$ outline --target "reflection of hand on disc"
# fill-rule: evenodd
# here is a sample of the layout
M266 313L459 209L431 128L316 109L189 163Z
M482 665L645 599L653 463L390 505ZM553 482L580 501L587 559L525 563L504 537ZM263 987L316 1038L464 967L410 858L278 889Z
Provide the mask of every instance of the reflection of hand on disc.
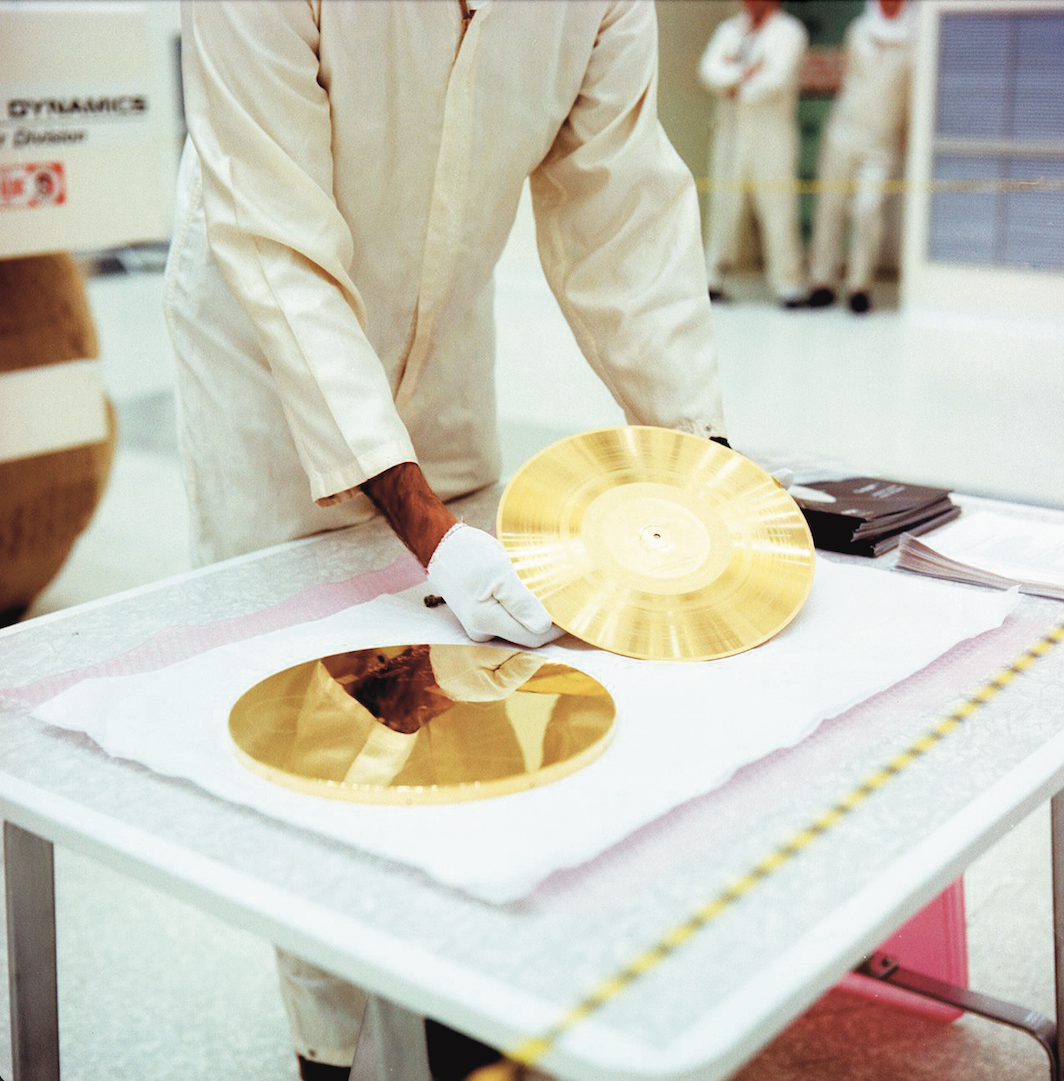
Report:
M429 646L409 646L397 655L385 660L355 682L345 684L346 691L387 727L399 733L414 733L436 716L450 708L452 701L438 688L429 655Z
M467 647L430 647L431 664L439 689L455 702L485 702L505 699L530 679L545 662L524 651L504 651L496 647L471 646Z
M614 716L613 702L605 688L592 677L550 658L514 648L420 644L383 646L332 655L278 672L243 694L230 714L230 731L241 760L272 781L318 795L370 803L444 803L506 794L558 779L595 758L608 743Z

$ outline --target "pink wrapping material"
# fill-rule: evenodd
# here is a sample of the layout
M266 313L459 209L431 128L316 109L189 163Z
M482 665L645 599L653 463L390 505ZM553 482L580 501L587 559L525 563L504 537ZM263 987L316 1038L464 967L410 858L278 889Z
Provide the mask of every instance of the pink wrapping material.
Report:
M952 983L968 985L963 879L958 879L882 944L880 950L897 958L903 966Z
M901 966L960 987L968 987L968 957L965 916L963 879L959 878L879 946L879 951L894 957ZM961 1016L963 1012L932 1001L866 976L851 973L837 985L844 990L868 996L882 1003L912 1010L933 1019L949 1023Z
M404 553L386 567L338 582L315 584L268 608L240 616L199 625L176 625L158 632L127 652L92 665L59 673L20 687L0 688L1 694L30 707L36 707L84 679L95 677L139 674L160 669L223 645L246 640L271 631L322 618L381 595L397 593L425 581L425 572L412 554Z
M590 905L607 913L626 891L637 889L648 867L662 873L673 865L712 860L722 839L762 813L766 791L771 792L792 776L802 777L849 760L869 746L891 741L897 715L937 717L940 710L981 686L989 674L1018 655L1045 631L1044 619L1012 614L999 627L958 645L914 675L821 724L813 737L776 751L742 768L724 785L677 808L629 835L626 839L578 869L558 871L538 887L535 896L545 906L578 911Z
M770 790L786 774L802 776L817 763L838 763L888 734L895 715L931 714L980 686L992 672L1023 651L1045 631L1044 619L1013 614L998 628L959 645L917 674L822 724L814 738L776 752L742 769L724 786L646 826L583 867L557 873L539 887L534 897L545 907L580 908L591 904L607 912L613 899L636 887L649 866L660 870L674 861L698 860L700 852L710 861L718 839L734 826L757 815L766 787ZM879 950L895 957L902 966L962 987L969 985L963 879L958 879L880 945ZM945 1023L955 1020L961 1012L875 980L853 974L843 978L838 987Z
M17 688L5 688L0 692L34 707L87 677L134 674L153 671L223 645L330 615L383 594L399 592L424 581L424 572L413 557L405 553L387 566L340 582L315 584L272 606L246 615L200 625L179 625L164 629L127 652L84 668L60 673ZM963 882L960 878L880 946L905 966L961 986L967 986L967 948L964 915ZM931 700L940 705L956 695L958 687L976 686L987 674L986 649L958 648L922 672L920 678L903 682L887 691L898 705L922 709ZM960 1013L864 977L847 976L841 986L948 1022ZM999 663L1029 643L1042 628L1014 615L1000 628L982 637L995 640L992 651ZM745 789L777 757L803 756L803 743L742 770L726 788L742 803ZM588 877L579 870L560 874L538 890L541 903L565 905L569 876ZM863 727L847 724L846 746L831 747L830 721L820 735L829 740L828 757L853 749L852 739ZM654 832L653 825L599 858L607 862ZM864 702L842 716L850 721L869 704ZM683 816L683 808L666 817ZM865 728L866 739L875 733Z

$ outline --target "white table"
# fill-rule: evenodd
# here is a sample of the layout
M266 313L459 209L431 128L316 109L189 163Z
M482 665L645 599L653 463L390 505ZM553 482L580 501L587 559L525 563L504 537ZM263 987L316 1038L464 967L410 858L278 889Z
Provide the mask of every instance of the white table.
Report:
M1064 617L1062 605L1028 598L1010 623L881 697L858 728L830 720L800 746L747 768L720 791L691 802L581 869L555 876L518 905L492 906L436 884L414 871L289 827L127 762L112 760L86 738L48 728L29 717L29 706L0 696L0 812L5 828L15 1081L54 1081L58 1077L51 860L53 844L65 845L266 938L392 1000L505 1049L552 1027L571 1006L924 733L958 697L1014 656L1015 647ZM1029 811L1064 787L1064 647L1059 647L842 821L750 891L661 964L559 1040L541 1066L566 1078L725 1078ZM0 633L0 686L24 685L115 657L178 625L205 626L260 610L318 582L340 581L396 559L400 546L382 523L371 523L352 537L333 533L50 616ZM497 490L463 500L460 512L476 525L492 522ZM1064 820L1054 804L1054 837Z

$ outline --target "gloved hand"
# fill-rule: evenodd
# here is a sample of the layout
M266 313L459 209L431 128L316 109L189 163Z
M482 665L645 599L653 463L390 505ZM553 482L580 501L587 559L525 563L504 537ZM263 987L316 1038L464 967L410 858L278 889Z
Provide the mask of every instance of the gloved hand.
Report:
M556 639L564 632L552 624L551 617L542 604L519 579L502 545L488 533L459 522L444 535L428 563L427 572L434 589L443 597L472 641L484 642L497 637L528 647L538 647Z
M794 478L794 472L788 468L783 467L774 471L770 471L770 475L781 488L785 490L789 490ZM710 436L709 439L720 444L729 449L733 449L728 439L724 436Z

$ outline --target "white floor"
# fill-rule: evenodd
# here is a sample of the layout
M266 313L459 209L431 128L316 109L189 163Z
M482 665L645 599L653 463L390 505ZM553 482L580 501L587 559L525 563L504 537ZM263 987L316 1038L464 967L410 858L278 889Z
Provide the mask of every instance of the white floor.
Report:
M716 341L733 445L741 450L830 456L875 474L1064 507L1064 458L1060 446L1064 382L1064 323L1025 324L1002 315L902 314L885 306L860 319L843 310L783 312L764 300L756 282L739 282L736 302L715 311ZM266 1081L295 1077L267 945L68 853L58 853L64 1079L86 1081L110 1076L170 1081L245 1078ZM172 362L160 309L161 279L156 274L94 278L90 287L108 385L123 423L119 451L107 495L64 570L36 602L32 615L54 610L187 569L186 523L172 422ZM560 435L619 422L619 412L584 364L535 267L528 231L516 234L501 267L498 311L500 338L499 397L506 471ZM973 984L1048 1012L1052 1009L1045 855L1045 815L1031 818L975 866L968 877ZM743 1077L937 1076L1006 1079L1040 1075L1039 1052L1020 1037L985 1035L981 1022L964 1022L912 1046L897 1042L854 1066L845 1047L804 1059L783 1043L747 1069ZM906 1054L927 1058L931 1044L954 1055L956 1071L927 1072ZM10 1047L0 1024L0 1075L10 1076ZM884 286L875 299L889 301L892 290Z

